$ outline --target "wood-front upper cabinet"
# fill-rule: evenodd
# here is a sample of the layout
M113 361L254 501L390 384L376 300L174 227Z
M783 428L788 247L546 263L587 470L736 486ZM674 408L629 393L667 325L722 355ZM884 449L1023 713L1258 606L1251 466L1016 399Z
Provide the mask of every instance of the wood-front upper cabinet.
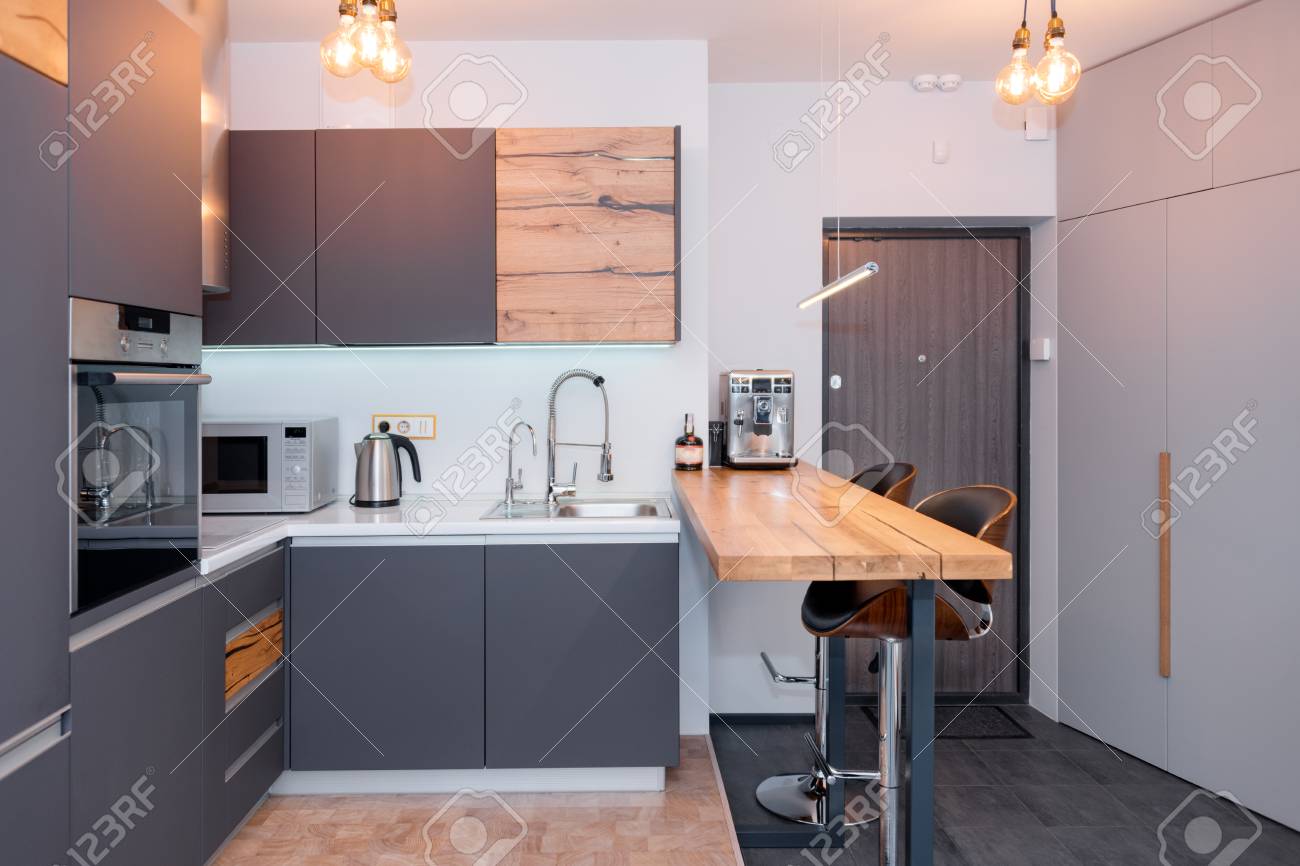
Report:
M202 245L201 206L201 54L199 36L157 0L71 0L69 5L70 113L60 154L70 178L70 295L149 307L194 315L201 314Z
M497 342L667 342L679 339L678 228L678 130L670 127L505 129L497 131L496 168L497 291L496 336Z
M424 129L333 129L316 131L316 244L317 305L316 342L328 344L401 344L490 343L494 340L495 243L494 238L494 152L492 136L480 143L470 139L475 130L439 130L436 136Z

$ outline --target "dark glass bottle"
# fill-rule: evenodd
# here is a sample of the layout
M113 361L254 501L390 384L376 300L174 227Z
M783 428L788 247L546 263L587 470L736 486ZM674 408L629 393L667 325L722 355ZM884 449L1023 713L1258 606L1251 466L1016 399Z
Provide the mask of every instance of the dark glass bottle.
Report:
M704 443L702 439L695 435L693 414L685 414L684 435L678 438L675 443L675 469L685 471L697 471L702 469L704 461Z

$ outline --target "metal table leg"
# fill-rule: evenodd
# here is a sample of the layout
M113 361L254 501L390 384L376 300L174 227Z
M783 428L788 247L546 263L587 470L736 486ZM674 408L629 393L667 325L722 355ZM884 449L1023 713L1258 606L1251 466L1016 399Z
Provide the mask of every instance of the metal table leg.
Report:
M904 800L905 836L901 862L913 866L933 866L934 828L934 744L935 585L932 580L909 581L909 600L910 636L907 642L906 674L908 683L907 698L907 736L906 753L908 765Z

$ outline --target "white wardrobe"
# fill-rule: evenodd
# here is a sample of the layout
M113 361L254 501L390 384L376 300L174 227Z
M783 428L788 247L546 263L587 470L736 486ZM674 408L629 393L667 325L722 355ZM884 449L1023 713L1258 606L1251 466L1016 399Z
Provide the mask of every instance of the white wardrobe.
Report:
M1205 788L1230 791L1249 808L1300 829L1299 760L1293 732L1300 722L1300 531L1295 503L1300 486L1300 368L1291 354L1300 337L1300 99L1282 64L1300 43L1300 2L1265 0L1087 73L1073 105L1059 117L1060 273L1060 688L1062 721ZM1222 110L1242 105L1231 128L1198 140L1196 117L1162 125L1158 95L1189 61L1188 79L1169 88L1184 106L1181 88L1208 81L1222 97ZM1170 670L1161 676L1159 556L1150 510L1159 492L1158 460L1161 451L1171 454Z

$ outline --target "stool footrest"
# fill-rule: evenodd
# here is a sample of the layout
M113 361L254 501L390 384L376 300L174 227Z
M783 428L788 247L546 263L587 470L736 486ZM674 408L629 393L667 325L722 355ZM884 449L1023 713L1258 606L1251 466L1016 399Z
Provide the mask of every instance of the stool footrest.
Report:
M782 684L814 684L817 678L813 676L795 676L782 674L777 671L765 651L761 651L760 656L774 682Z

